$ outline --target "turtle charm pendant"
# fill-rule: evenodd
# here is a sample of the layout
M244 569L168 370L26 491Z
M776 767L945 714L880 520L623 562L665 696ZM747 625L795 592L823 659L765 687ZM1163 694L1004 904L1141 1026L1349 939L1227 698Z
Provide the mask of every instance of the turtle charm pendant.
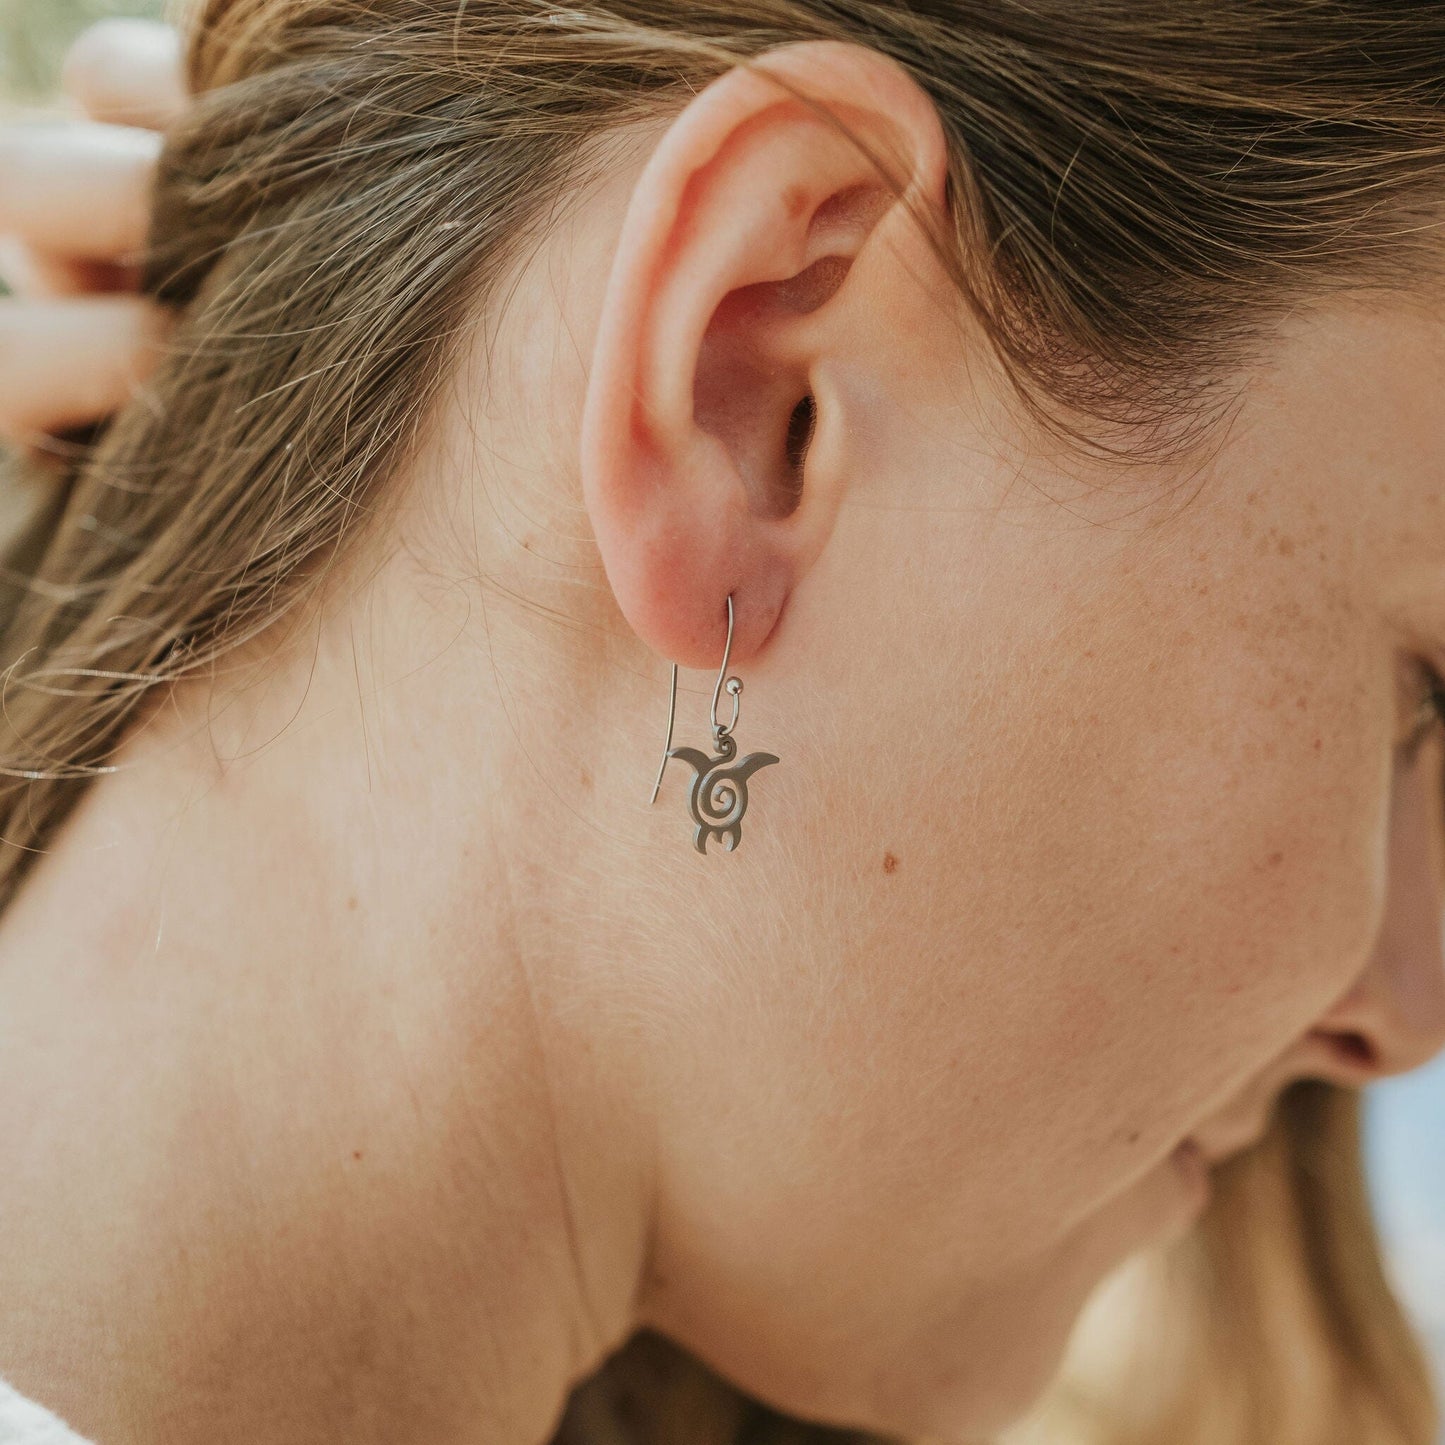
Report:
M732 733L738 721L742 680L726 676L735 625L732 593L727 594L728 627L722 662L713 691L710 715L715 756L690 747L671 747L676 709L678 665L672 664L668 729L663 755L649 803L656 801L667 762L674 757L691 765L694 770L687 803L695 824L694 848L705 855L708 837L717 837L729 853L735 850L741 838L741 823L748 804L748 780L760 768L781 761L771 753L752 753L736 761L738 748ZM731 720L725 724L718 720L718 706L726 677L726 690L733 702Z
M781 761L776 756L766 752L751 753L736 762L737 743L729 733L724 732L716 738L717 756L711 757L692 747L680 747L669 749L665 756L691 764L694 771L687 804L695 824L694 847L705 855L707 838L714 836L723 843L725 851L733 851L740 841L742 820L748 804L748 779L760 768Z

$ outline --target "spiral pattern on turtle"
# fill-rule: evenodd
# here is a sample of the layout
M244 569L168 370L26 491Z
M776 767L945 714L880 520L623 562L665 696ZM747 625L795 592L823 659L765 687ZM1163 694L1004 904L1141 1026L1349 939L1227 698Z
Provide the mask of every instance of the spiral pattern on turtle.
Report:
M689 808L695 823L694 847L705 854L707 838L715 836L727 851L733 851L740 841L742 820L748 804L748 778L761 767L780 761L774 754L753 753L735 762L737 744L730 734L723 734L717 741L718 755L711 758L696 749L684 747L671 749L667 755L691 764L695 774L690 787Z

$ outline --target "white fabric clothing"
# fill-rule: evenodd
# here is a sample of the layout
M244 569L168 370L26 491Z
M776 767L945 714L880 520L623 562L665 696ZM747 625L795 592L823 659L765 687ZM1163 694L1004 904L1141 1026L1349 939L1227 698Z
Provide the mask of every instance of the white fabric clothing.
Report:
M61 1420L34 1401L28 1399L0 1378L0 1445L89 1445L84 1439L69 1429Z

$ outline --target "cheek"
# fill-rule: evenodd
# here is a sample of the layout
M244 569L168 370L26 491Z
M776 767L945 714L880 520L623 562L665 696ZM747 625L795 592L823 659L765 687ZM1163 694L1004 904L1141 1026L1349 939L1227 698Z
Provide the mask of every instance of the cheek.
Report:
M733 862L741 945L719 933L688 978L716 979L672 1039L680 1124L670 1139L676 1278L714 1278L706 1309L673 1324L750 1378L792 1361L787 1396L820 1399L881 1359L946 1373L962 1356L949 1308L997 1323L976 1360L1033 1359L1003 1323L1015 1306L1039 1338L1066 1327L1076 1302L1062 1260L1095 1282L1102 1257L1080 1243L1107 1213L1124 1253L1138 1226L1132 1192L1212 1103L1272 1060L1364 966L1382 911L1389 776L1379 691L1356 685L1376 665L1379 639L1342 624L1323 603L1251 595L1247 575L1224 580L1236 617L1205 624L1178 557L1147 577L1125 571L1083 522L1089 544L1041 526L962 536L959 523L881 537L886 511L845 510L827 560L790 606L791 634L807 639L807 658L781 659L769 694L780 715L801 720L770 797L787 824ZM911 1321L932 1322L942 1346L910 1352Z
M819 967L828 977L827 995L788 1001L831 1068L834 1110L857 1122L858 1164L922 1211L940 1195L984 1225L991 1245L1023 1251L1060 1236L1174 1145L1216 1096L1241 1084L1310 1024L1366 962L1382 910L1389 765L1378 697L1359 687L1377 640L1341 629L1330 615L1236 588L1239 621L1208 621L1179 590L1177 565L1135 578L1031 535L1032 567L1016 559L958 580L983 628L955 609L878 607L887 637L838 673L879 703L841 739L818 729L817 783L833 817L846 798L846 823L827 837L832 858L847 856L856 884L845 893L808 884L802 914L820 921ZM999 554L942 531L913 548L921 576L950 576L947 559ZM1051 578L1020 598L1019 577ZM842 776L823 762L848 757Z
M1305 1029L1365 965L1383 905L1387 785L1385 755L1350 745L1366 731L1347 726L1304 731L1273 702L1274 684L1197 648L1189 670L1172 674L1163 654L1142 688L1112 675L1092 689L1080 678L1059 691L1060 712L1077 724L1056 731L1049 744L1054 761L1015 792L1002 821L1019 843L1000 851L1002 870L979 864L980 914L1003 920L997 957L1010 957L1017 988L1000 1005L993 1058L1002 1085L1035 1103L1032 1139L1085 1189L1082 1208L1187 1130L1210 1101L1234 1090Z

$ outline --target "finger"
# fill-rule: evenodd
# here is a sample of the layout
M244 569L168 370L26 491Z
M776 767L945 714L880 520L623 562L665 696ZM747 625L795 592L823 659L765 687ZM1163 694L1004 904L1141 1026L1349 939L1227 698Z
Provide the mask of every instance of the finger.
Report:
M188 102L183 73L181 40L176 28L143 19L113 18L90 26L73 43L64 60L61 76L63 89L92 120L159 130L166 130L186 109Z
M155 133L137 128L88 122L11 125L0 130L0 230L19 236L34 249L67 258L134 261L144 246L149 223L150 191L161 140Z
M140 297L115 296L43 301L0 299L0 435L16 443L34 445L37 435L89 424L109 415L127 402L157 362L172 320L163 309Z

